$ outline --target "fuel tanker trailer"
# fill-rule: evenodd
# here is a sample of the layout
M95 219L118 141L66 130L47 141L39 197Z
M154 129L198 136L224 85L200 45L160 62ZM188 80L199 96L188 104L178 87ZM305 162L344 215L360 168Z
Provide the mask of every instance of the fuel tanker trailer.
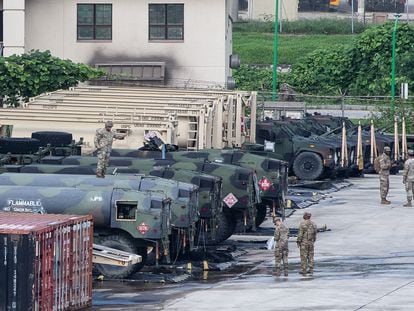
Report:
M182 169L221 177L223 182L222 187L222 198L221 198L223 210L236 225L240 230L255 229L256 205L260 203L259 188L256 174L254 170L221 163L209 163L202 160L196 162L184 161L180 161L172 159L140 159L128 157L117 157L110 158L109 165L116 167L126 167L144 174L144 170L149 171L154 171L162 167L169 167L175 169ZM77 156L71 156L63 159L61 163L67 165L96 166L97 161L97 157Z
M105 179L84 175L48 174L37 174L23 173L19 174L13 173L0 174L0 185L31 186L54 187L77 187L81 186L114 187L122 189L127 189L143 191L157 191L161 192L171 199L171 223L174 239L171 241L175 251L180 251L175 247L179 245L184 247L188 245L192 249L195 236L196 223L198 220L198 187L192 184L150 176L109 176Z
M203 244L212 245L223 241L233 233L235 228L235 222L223 213L221 204L222 182L222 178L215 176L187 170L177 169L169 167L159 167L155 168L149 165L139 167L141 169L131 169L127 167L108 167L106 176L117 175L115 176L141 174L160 177L164 179L170 179L186 183L190 183L199 187L198 215L200 219L197 224L197 237L196 241ZM0 166L0 172L26 173L37 174L64 174L75 175L79 174L88 175L96 175L94 166L65 165L57 164L32 164L30 165L8 165Z
M165 152L165 159L172 159L182 161L199 162L200 160L205 161L228 164L242 167L254 170L259 181L259 186L261 201L257 206L257 210L256 225L258 226L264 221L268 206L272 208L272 213L276 212L280 215L284 216L285 200L287 194L288 176L288 163L281 160L270 158L263 153L252 154L256 151L248 151L230 149L226 150L208 149L204 149L199 151L181 151ZM126 149L113 149L111 153L111 157L119 157L150 158L161 158L162 152L158 149L153 148L149 149L145 148L140 150Z
M164 250L163 257L169 263L169 237L171 233L170 214L170 199L161 193L147 192L110 186L77 185L73 187L65 186L50 187L40 186L0 186L0 210L7 212L42 213L92 215L94 220L94 242L106 246L132 253L142 255L142 262L131 266L121 267L97 264L96 268L102 274L110 278L125 278L142 268L146 261L148 247L155 248L157 255L159 249Z

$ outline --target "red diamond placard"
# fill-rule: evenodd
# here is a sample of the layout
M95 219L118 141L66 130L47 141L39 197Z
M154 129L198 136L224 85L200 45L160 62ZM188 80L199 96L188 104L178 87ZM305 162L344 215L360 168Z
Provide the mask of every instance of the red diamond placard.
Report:
M262 190L267 191L271 186L271 184L269 180L265 177L259 181L259 185Z
M238 201L238 199L231 193L229 193L223 200L224 203L226 203L226 205L230 208L235 205Z
M146 234L150 229L150 227L146 224L144 222L140 224L137 228L138 231L142 234Z

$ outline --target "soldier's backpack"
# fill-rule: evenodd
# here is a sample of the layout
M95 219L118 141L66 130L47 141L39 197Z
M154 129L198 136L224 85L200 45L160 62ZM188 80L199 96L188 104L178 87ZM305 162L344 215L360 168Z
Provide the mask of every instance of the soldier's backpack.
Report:
M380 164L381 156L377 156L374 160L374 169L376 173L379 173L381 168L380 169Z

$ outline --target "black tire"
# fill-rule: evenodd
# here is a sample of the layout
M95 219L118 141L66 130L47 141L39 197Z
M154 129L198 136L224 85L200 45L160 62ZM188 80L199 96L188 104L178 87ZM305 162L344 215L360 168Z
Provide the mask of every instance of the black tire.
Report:
M203 243L202 239L204 239L206 245L214 245L222 242L228 239L234 232L236 225L236 221L232 215L227 215L221 211L217 217L217 223L215 233L215 239L213 239L212 232L210 231L202 233L201 234L199 229L199 234L200 236L196 239L201 243Z
M39 140L38 139L26 138L16 138L2 137L4 138L0 138L0 154L12 153L13 154L29 154L34 153L38 151L41 145Z
M303 180L316 180L321 178L323 174L324 169L322 159L318 154L311 152L301 152L295 159L293 163L293 171L295 175L299 178Z
M256 221L256 227L259 227L264 221L266 217L267 207L267 205L263 204L258 204L256 208L257 208Z
M95 264L94 267L98 272L108 278L113 279L121 279L126 278L130 276L134 273L138 271L145 265L147 252L145 247L140 248L135 246L133 239L125 234L114 234L106 236L101 236L97 239L96 243L105 246L127 252L137 254L142 256L142 262L137 264L123 267L119 266L106 265L102 264Z
M71 133L55 131L41 131L37 132L33 132L31 137L40 140L41 146L45 146L49 144L53 147L58 147L67 146L71 144L72 142L72 135Z

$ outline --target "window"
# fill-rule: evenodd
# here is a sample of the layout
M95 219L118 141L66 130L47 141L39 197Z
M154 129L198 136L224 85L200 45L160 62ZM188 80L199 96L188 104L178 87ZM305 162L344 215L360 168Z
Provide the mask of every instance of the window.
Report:
M239 11L248 11L248 0L239 0Z
M184 4L149 4L149 40L184 40Z
M77 4L77 40L112 40L112 4Z

